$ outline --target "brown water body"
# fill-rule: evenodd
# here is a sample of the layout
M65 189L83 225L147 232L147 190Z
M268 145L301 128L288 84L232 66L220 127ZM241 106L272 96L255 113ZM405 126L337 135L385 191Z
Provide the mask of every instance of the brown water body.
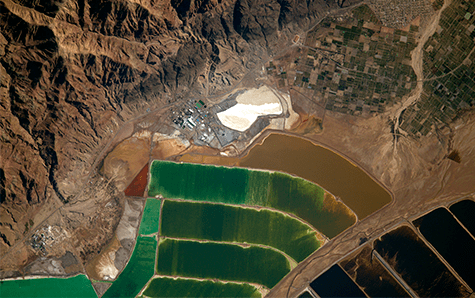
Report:
M382 186L375 181L364 171L337 153L299 137L283 134L271 133L263 142L252 147L246 155L239 159L215 156L207 157L192 155L181 156L180 161L216 164L279 171L288 173L312 181L339 198L362 219L383 207L391 201L391 196Z

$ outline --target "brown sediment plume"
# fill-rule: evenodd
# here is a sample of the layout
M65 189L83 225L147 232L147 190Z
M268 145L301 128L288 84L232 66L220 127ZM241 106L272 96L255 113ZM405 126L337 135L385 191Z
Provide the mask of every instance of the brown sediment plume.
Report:
M129 185L125 190L124 193L127 196L144 196L145 189L147 184L147 177L149 166L148 162L142 169L139 173Z
M344 213L354 220L354 223L356 223L358 219L356 213L353 212L351 208L350 208L342 201L338 199L332 194L326 191L325 190L323 203L324 209L328 210L330 213L334 213L336 214L340 213Z

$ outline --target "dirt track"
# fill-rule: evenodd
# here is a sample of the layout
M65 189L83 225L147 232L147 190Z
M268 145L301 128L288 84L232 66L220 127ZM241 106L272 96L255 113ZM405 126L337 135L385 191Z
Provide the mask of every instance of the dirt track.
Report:
M423 90L424 76L423 71L423 47L430 37L435 33L438 26L441 15L444 9L450 4L451 0L445 0L443 6L432 18L429 22L427 26L423 30L419 37L417 46L411 53L411 64L414 71L417 77L417 84L415 89L402 101L401 105L390 117L395 122L394 131L395 134L399 133L400 115L401 117L402 112L412 105L416 103L420 98L421 94ZM396 150L396 142L394 145L394 150Z

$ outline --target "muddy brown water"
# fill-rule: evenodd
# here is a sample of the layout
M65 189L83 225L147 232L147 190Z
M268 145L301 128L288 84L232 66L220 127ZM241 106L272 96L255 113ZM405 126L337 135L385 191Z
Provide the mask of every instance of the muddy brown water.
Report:
M355 212L360 220L378 210L391 201L391 196L383 187L376 182L364 171L340 155L328 149L313 143L303 138L286 134L270 133L261 143L252 147L246 155L239 159L220 156L205 156L193 154L187 154L180 157L179 161L232 166L238 166L250 168L285 172L312 181L339 198L350 208Z
M288 135L272 133L268 136L261 145L254 146L245 157L238 162L238 166L287 172L311 181L319 185L339 198L357 214L359 219L363 218L378 210L391 201L391 195L364 171L333 151L317 145L303 138Z

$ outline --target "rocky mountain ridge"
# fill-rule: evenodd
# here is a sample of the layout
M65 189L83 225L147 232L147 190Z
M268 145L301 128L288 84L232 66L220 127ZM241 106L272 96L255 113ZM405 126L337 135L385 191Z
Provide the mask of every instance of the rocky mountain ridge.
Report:
M81 192L91 177L92 166L97 156L121 125L127 121L155 109L166 107L191 96L209 96L224 92L240 81L246 73L290 42L292 35L305 30L329 11L352 5L361 1L327 0L304 1L290 0L235 0L231 1L209 0L186 1L168 0L120 0L96 1L78 0L50 1L0 0L0 168L0 258L42 221L46 215L64 205L87 200L98 194ZM107 184L108 191L104 191L105 201L116 199L120 194L114 186ZM68 221L74 229L81 225L81 217Z

